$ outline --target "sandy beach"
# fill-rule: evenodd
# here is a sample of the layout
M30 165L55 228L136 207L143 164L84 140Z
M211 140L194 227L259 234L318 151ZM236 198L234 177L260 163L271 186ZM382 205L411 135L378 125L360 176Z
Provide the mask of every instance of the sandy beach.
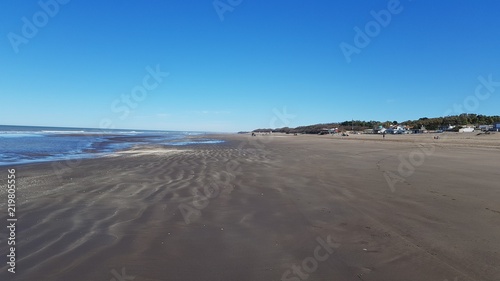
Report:
M17 181L16 274L7 272L8 234L3 224L0 239L0 280L89 280L142 281L165 280L300 280L387 281L391 280L480 281L500 281L500 134L480 135L473 134L441 134L437 141L433 134L413 135L388 135L384 141L380 135L323 136L311 135L217 135L212 138L227 140L223 143L174 147L143 146L97 159L77 160L4 167L0 175L0 221L6 225L7 193L7 168L15 168Z

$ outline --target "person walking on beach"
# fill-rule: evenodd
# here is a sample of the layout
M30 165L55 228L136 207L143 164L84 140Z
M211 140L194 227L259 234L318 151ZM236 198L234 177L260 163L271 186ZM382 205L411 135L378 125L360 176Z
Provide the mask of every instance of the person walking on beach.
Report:
M383 139L385 139L385 137L386 133L384 131L383 133Z

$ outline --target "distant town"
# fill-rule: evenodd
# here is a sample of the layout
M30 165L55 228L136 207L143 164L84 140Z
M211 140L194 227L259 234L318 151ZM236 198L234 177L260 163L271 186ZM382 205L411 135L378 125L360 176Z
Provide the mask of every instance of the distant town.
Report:
M417 120L408 120L403 122L393 121L387 121L383 122L377 121L366 121L354 120L337 123L327 123L302 126L291 128L287 127L279 128L266 128L253 130L254 133L270 133L303 134L333 134L346 132L370 134L404 134L427 133L439 133L448 131L453 132L465 132L484 131L482 132L500 131L500 115L490 116L478 114L468 114L464 113L459 115L430 118L424 117Z

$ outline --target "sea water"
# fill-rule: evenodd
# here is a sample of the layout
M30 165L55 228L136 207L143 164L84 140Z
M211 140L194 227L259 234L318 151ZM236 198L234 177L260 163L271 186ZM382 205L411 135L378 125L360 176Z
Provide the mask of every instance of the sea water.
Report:
M27 126L10 126L0 125L0 166L49 161L73 159L97 157L142 144L175 145L188 145L218 143L220 140L198 138L193 140L189 136L205 134L201 132L158 131L144 130L98 129L86 128L39 127Z

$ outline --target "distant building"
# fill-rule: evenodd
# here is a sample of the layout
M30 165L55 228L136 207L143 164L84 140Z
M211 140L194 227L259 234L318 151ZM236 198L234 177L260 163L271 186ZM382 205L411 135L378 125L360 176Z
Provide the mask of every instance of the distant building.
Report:
M492 129L493 129L493 125L479 125L478 128L479 130L484 131L488 131Z
M472 127L462 127L464 128L460 128L459 131L459 132L463 132L465 133L470 132L474 132L474 128Z
M390 127L392 128L386 130L386 133L393 134L405 134L409 133L409 131L406 126L398 125L394 126Z
M334 134L338 133L338 128L323 128L323 130L322 128L318 134L321 135L330 134Z
M444 125L442 126L441 127L440 125L439 130L446 131L450 131L454 129L455 127L456 126L448 125Z

